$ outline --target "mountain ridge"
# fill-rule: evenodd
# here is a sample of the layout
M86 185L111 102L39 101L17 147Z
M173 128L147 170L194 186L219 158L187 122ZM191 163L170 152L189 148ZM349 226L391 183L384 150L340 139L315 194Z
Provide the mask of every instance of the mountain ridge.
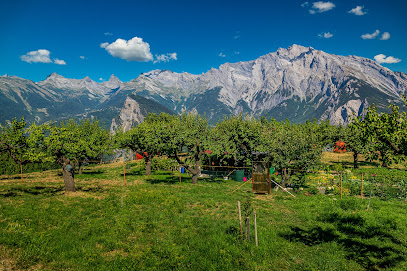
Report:
M72 112L59 113L57 117L80 116L89 115L94 111L109 110L118 114L111 119L118 117L129 95L136 95L153 101L176 113L186 110L206 114L210 122L214 123L224 115L244 113L253 116L267 115L282 120L286 118L295 122L301 122L314 117L319 120L330 119L333 124L346 124L353 113L359 114L374 102L382 110L386 110L389 103L403 104L401 95L407 93L407 74L400 72L394 72L369 59L357 56L343 56L331 54L313 48L294 45L287 48L280 48L275 52L271 52L251 61L221 64L217 70L213 68L204 73L197 75L184 72L178 73L167 70L154 70L144 73L127 82L123 82L113 75L106 81L98 83L87 77L80 79L69 79L55 73L50 74L45 80L34 83L30 81L20 81L26 79L6 78L17 81L17 87L7 89L4 85L5 77L0 77L0 101L14 90L14 101L10 95L8 99L25 106L25 111L32 115L38 120L47 121L46 117L41 111L47 111L47 107L40 108L30 107L26 100L17 101L18 93L27 88L37 92L38 99L54 101L55 105L72 106ZM0 109L0 119L4 115Z

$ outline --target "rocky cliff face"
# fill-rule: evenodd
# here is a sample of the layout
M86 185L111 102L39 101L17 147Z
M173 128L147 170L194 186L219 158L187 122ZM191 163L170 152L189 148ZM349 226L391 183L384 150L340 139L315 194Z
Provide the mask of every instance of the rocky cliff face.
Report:
M395 73L371 60L354 56L349 57L333 55L308 47L294 45L286 49L280 49L276 52L265 55L253 61L223 64L217 69L213 69L202 75L179 74L168 71L153 71L135 79L139 83L144 82L144 93L147 89L149 94L160 93L162 98L173 101L173 109L179 112L181 109L192 110L196 109L200 113L206 113L191 102L187 103L183 101L201 97L208 92L208 100L222 104L222 111L229 111L229 114L243 112L253 115L267 114L278 119L288 118L295 121L303 121L308 118L329 119L336 124L346 123L350 114L354 113L359 114L374 101L381 108L385 108L391 102L400 102L400 94L405 93L407 89L406 75L402 73ZM212 90L216 88L220 90L215 96Z
M145 116L141 113L140 106L136 101L128 96L122 108L118 117L118 121L115 119L112 120L111 131L112 133L120 127L125 131L126 131L130 130L133 125L136 124L143 122Z
M282 120L287 118L295 122L302 122L308 119L330 119L333 124L346 124L352 114L360 115L373 102L382 110L386 110L390 103L402 104L401 94L405 94L407 90L407 74L398 72L394 72L369 59L353 56L341 56L329 54L313 48L294 45L285 49L280 48L275 52L260 57L253 61L233 63L226 63L201 75L195 75L187 73L177 73L166 70L156 70L145 73L128 82L122 82L112 74L108 82L96 83L87 77L80 80L68 79L54 73L45 80L36 84L28 80L5 77L0 77L1 104L21 104L29 114L45 118L45 111L52 119L56 103L59 108L68 108L71 116L81 114L86 111L86 116L98 115L115 117L116 126L121 118L129 122L140 121L145 112L138 113L135 103L132 108L128 96L134 94L160 106L164 109L178 113L183 110L194 111L207 116L212 123L226 115L242 113L254 116L265 115ZM33 106L32 102L21 93L30 93L26 95L42 101L40 106ZM59 114L58 116L68 116L69 114ZM9 118L3 113L2 118ZM148 109L159 108L155 106Z

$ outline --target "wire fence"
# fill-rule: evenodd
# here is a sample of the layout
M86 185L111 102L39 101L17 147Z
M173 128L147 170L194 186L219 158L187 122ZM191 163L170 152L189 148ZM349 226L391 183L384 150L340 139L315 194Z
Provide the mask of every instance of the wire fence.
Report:
M352 196L367 197L376 197L384 200L395 199L402 199L406 200L407 196L407 173L401 172L403 174L377 174L369 172L352 171L348 170L342 171L318 171L310 172L294 170L289 170L290 175L288 181L284 184L294 189L302 189L306 188L315 193L330 195Z

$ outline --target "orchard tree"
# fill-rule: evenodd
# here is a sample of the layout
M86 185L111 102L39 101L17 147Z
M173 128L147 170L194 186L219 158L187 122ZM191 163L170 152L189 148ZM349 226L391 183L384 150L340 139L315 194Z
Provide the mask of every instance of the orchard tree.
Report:
M27 164L31 162L30 155L29 135L26 128L27 124L22 117L20 121L15 119L10 123L4 126L0 126L1 131L0 138L0 153L6 153L20 166L21 174L21 180L22 178L22 167Z
M364 119L358 122L357 125L364 137L367 138L373 150L368 153L369 159L377 158L377 152L379 152L381 161L383 166L387 166L394 162L398 162L405 159L407 155L407 118L405 112L400 112L398 106L390 105L391 113L379 113L376 106L374 104L368 108Z
M308 169L313 167L319 164L321 155L322 147L317 130L317 127L311 123L293 125L287 120L284 122L279 123L274 121L267 123L263 123L264 126L262 136L262 151L268 153L269 161L277 168L282 168L283 176L284 181L288 181L288 177L287 168Z
M30 138L32 146L37 146L37 151L31 153L34 161L54 161L61 165L63 173L63 177L65 186L65 191L75 191L75 183L74 181L75 169L85 154L88 157L94 157L102 154L106 150L97 146L99 134L94 131L94 133L86 133L80 129L86 127L86 125L82 126L71 119L58 125L51 124L36 126L34 123L29 129L32 136ZM92 125L97 125L92 123Z
M340 140L343 135L344 131L344 127L340 125L339 126L331 125L329 119L327 119L322 121L318 124L316 120L315 118L312 124L315 128L313 129L315 133L318 137L318 140L323 147L327 145L334 146L337 141ZM311 122L306 122L309 123Z
M342 131L341 140L346 143L347 150L353 151L353 166L355 169L359 168L358 159L358 154L366 154L373 153L372 144L369 144L368 139L363 133L364 132L360 129L361 121L361 117L354 117L351 121Z
M101 158L102 154L109 154L112 148L111 143L112 142L110 136L109 131L99 126L99 121L96 120L92 121L88 119L80 121L80 122L77 128L79 138L81 142L79 142L78 146L80 149L80 154L77 159L78 173L82 174L83 163L87 160L93 160Z
M162 112L160 115L150 113L144 120L144 121L137 126L125 132L121 130L118 131L115 136L115 141L119 148L125 148L130 149L134 152L142 155L146 166L146 175L151 175L151 168L152 160L156 154L160 153L166 150L167 144L170 140L171 135L169 126L172 122L176 121L177 117Z
M261 121L254 118L246 117L245 119L241 114L236 116L227 116L221 121L219 121L213 129L211 135L211 143L213 154L221 158L229 161L235 166L242 166L251 160L252 154L258 147L260 143L260 137L262 130L262 126Z
M194 113L187 113L183 112L179 118L174 121L167 124L171 135L171 140L167 142L166 147L167 153L175 158L179 164L185 168L192 176L192 184L196 184L198 176L201 174L201 169L200 164L204 154L204 152L208 145L208 140L207 142L209 131L208 122L205 117ZM183 161L180 154L186 150L189 161Z

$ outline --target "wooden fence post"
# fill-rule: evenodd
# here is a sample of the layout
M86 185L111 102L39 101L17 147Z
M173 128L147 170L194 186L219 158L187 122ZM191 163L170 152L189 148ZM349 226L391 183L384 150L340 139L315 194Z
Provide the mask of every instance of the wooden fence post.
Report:
M255 243L257 247L258 245L257 230L257 222L256 211L254 211L254 221L255 237Z
M238 201L238 206L239 220L240 232L240 236L243 236L242 225L241 209L240 201Z
M126 186L126 182L125 169L125 159L123 155L123 165L124 179L124 186Z
M181 165L179 165L179 180L181 186Z
M246 220L246 240L249 240L250 242L250 217L247 217Z

